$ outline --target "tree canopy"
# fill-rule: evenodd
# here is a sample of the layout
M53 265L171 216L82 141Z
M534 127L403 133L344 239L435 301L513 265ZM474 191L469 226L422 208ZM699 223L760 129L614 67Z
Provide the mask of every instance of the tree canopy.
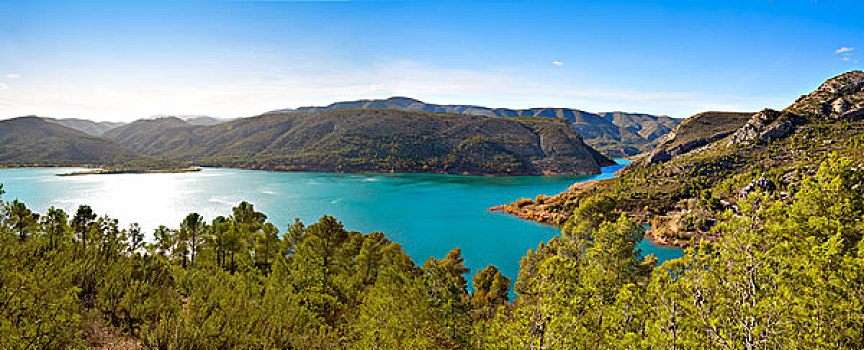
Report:
M137 224L122 229L117 221L81 205L72 216L53 206L42 216L16 200L0 203L0 349L113 347L121 342L152 349L266 348L497 349L723 348L728 349L809 348L860 349L864 344L864 196L861 169L847 159L833 157L784 199L775 193L753 192L740 202L740 208L723 212L716 229L722 239L690 248L683 257L656 266L656 257L643 255L637 246L645 231L633 218L615 211L616 197L604 196L581 202L561 234L525 253L514 289L519 298L510 300L511 280L492 265L475 272L472 280L459 248L418 265L381 232L363 233L348 230L336 217L324 216L308 226L299 220L281 229L243 201L228 214L208 221L193 212L174 227L160 225L147 240Z

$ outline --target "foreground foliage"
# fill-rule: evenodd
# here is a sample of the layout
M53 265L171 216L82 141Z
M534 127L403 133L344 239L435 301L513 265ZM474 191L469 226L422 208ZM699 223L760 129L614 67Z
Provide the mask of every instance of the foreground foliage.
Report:
M749 195L737 212L726 211L716 228L724 239L689 249L684 257L657 265L654 256L644 257L636 247L644 234L642 226L626 215L618 215L615 196L601 195L581 202L559 236L526 253L514 288L520 297L511 303L507 298L511 281L491 265L474 274L471 293L464 261L458 248L442 259L430 258L420 267L382 233L363 234L346 230L336 218L325 216L309 226L297 221L281 232L249 203L240 203L229 216L206 222L197 214L191 214L175 229L160 227L148 244L136 225L122 230L114 219L99 217L84 205L71 215L53 207L40 216L16 200L2 203L0 241L0 348L40 349L94 347L94 329L107 328L147 349L261 348L352 348L417 349L440 348L543 349L652 348L689 349L833 348L860 349L864 346L864 172L849 159L831 158L790 193L788 202L758 191Z

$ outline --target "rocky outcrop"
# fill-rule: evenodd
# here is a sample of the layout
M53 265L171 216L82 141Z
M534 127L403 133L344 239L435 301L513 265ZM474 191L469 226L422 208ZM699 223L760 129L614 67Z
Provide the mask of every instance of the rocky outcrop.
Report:
M495 212L502 212L513 215L525 220L534 221L545 224L560 226L565 222L568 216L566 216L559 212L551 212L537 207L531 202L532 206L521 207L514 203L507 205L501 205L490 208L488 211ZM531 200L523 198L515 203L518 203L525 200Z
M712 135L710 137L694 139L686 142L680 143L671 147L658 147L653 150L646 157L646 163L649 164L660 163L668 161L675 157L689 152L703 146L714 142L727 136L732 133L727 131Z
M693 116L684 121L674 130L664 136L653 150L643 156L627 168L631 169L636 167L667 162L678 156L683 155L727 137L746 122L753 113L725 112L705 112Z
M793 133L798 125L830 120L851 119L857 119L864 116L864 71L853 71L828 80L817 89L809 94L801 96L790 106L782 111L767 109L755 115L742 127L729 138L727 145L732 146L757 141L767 141L785 137Z
M785 110L808 118L829 119L839 119L859 117L864 109L864 71L852 71L830 79L814 91L797 99L795 103Z
M738 130L727 140L726 144L730 146L755 141L767 141L780 138L787 136L794 131L795 125L799 123L801 118L796 115L786 111L782 112L766 109L754 115L744 126Z

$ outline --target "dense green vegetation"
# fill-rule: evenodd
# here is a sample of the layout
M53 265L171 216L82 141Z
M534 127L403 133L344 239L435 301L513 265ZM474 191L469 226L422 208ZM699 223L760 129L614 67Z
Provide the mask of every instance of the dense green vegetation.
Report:
M581 201L559 235L524 256L515 289L520 297L512 302L507 298L510 281L492 265L476 273L469 293L465 264L458 248L440 259L430 258L420 267L383 234L348 232L337 219L327 216L308 226L298 221L280 231L249 203L240 203L229 215L206 222L199 214L190 214L175 228L159 227L148 242L136 224L122 230L115 221L84 206L69 214L54 208L39 216L17 200L2 202L0 224L0 347L10 349L106 346L111 342L156 349L262 348L425 348L530 348L547 349L616 348L825 348L860 349L864 344L864 192L864 173L855 161L834 156L823 162L814 176L803 179L784 202L778 193L753 191L737 211L725 210L715 228L723 238L688 249L686 256L655 267L656 258L643 256L636 248L645 231L628 215L619 215L617 197L600 194Z

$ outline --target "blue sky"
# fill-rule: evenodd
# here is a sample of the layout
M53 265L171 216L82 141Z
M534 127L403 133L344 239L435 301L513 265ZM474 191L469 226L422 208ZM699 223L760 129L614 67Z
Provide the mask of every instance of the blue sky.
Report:
M571 107L591 111L625 110L683 117L705 110L757 110L765 107L782 108L836 74L862 67L864 53L864 5L859 1L813 0L637 1L403 1L153 0L75 1L5 0L0 3L0 119L29 114L126 121L158 114L203 114L221 117L251 116L272 109L325 104L341 100L408 95L432 103L481 105L518 108L544 106Z

